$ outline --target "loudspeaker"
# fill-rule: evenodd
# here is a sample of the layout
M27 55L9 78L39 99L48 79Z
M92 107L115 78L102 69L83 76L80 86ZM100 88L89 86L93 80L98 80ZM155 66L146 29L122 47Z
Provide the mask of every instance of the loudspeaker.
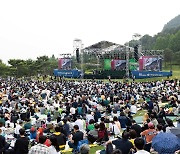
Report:
M138 55L138 46L137 44L134 48L134 57L137 62L139 58Z
M76 51L76 57L77 63L80 63L80 59L79 48L77 48Z

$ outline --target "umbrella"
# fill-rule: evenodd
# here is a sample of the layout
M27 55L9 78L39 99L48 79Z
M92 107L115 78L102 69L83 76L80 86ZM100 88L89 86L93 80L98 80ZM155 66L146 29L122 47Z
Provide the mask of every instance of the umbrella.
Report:
M170 129L171 133L172 133L178 137L179 139L180 137L180 128L175 127Z
M153 149L159 153L157 154L174 154L174 152L180 149L180 139L179 141L178 137L171 133L160 133L154 137L152 141L152 147L155 148Z

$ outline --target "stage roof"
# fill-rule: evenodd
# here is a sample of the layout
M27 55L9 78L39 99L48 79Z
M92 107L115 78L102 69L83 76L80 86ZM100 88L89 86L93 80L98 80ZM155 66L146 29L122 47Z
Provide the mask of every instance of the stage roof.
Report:
M83 52L94 53L104 53L111 52L117 50L115 51L119 50L117 51L122 51L124 46L119 44L107 41L101 41L99 42L94 44L83 49L85 51Z

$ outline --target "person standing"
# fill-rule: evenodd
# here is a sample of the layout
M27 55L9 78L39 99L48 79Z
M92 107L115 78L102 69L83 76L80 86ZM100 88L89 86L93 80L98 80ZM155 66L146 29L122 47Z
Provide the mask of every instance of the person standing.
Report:
M21 128L19 131L20 135L20 137L16 140L14 148L14 153L17 154L28 154L29 139L26 137L25 136L25 129Z

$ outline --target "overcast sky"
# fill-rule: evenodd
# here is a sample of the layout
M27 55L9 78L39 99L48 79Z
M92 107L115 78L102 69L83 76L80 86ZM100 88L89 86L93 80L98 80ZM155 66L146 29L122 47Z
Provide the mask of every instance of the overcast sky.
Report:
M171 19L180 14L180 0L106 0L0 0L0 57L5 63L9 59L15 58L24 59L30 58L34 59L38 56L46 55L51 56L53 53L57 58L60 53L72 53L73 49L73 40L77 38L81 39L85 47L100 41L105 40L121 44L123 44L131 39L133 34L136 33L154 35L162 30L163 26Z

